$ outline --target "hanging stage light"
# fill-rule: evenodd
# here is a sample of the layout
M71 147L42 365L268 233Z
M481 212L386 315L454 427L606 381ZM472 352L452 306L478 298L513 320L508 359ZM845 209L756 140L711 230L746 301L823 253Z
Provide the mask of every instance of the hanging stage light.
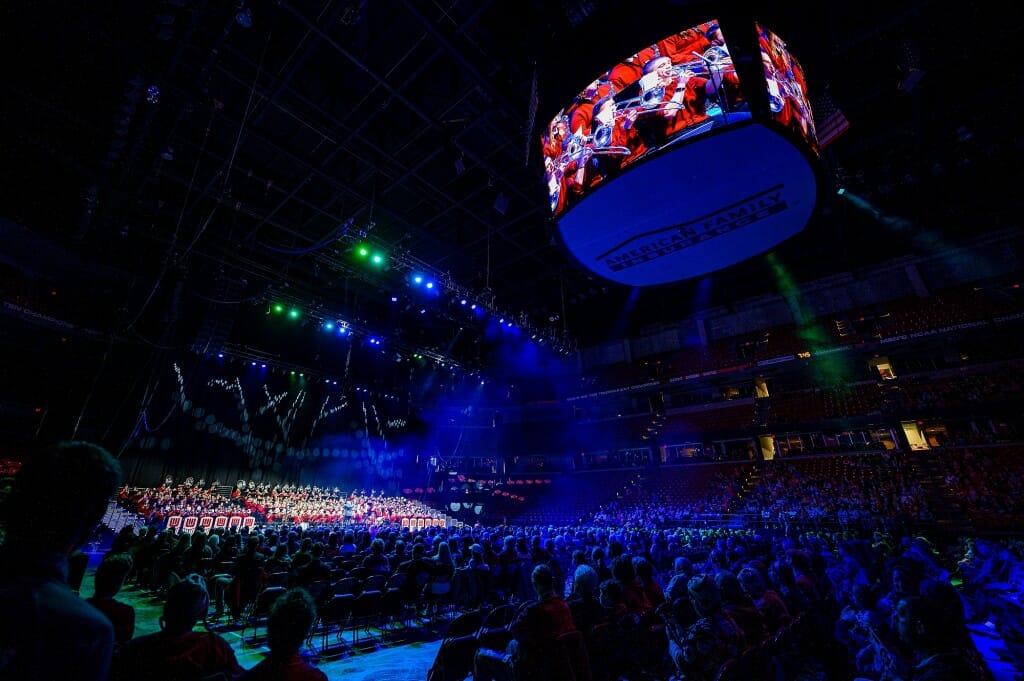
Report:
M239 2L235 16L235 21L241 28L248 29L252 27L254 23L254 17L251 9L246 6L245 2Z

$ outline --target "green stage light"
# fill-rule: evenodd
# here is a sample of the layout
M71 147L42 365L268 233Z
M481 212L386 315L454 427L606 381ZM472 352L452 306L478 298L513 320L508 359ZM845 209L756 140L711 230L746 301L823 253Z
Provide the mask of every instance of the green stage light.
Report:
M372 256L371 260L373 264L378 265L383 264L385 258L380 253L376 253Z
M357 255L363 258L369 257L370 250L365 246L359 246L356 250Z
M289 310L288 315L290 319L298 319L300 316L300 312L298 309L292 308L294 309Z
M285 307L281 304L274 304L272 307L273 312L279 314L283 312Z

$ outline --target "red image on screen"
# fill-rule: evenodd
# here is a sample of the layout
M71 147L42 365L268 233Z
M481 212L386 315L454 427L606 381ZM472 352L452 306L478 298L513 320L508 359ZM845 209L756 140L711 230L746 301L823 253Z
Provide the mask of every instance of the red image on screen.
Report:
M811 108L807 96L807 85L802 67L787 49L784 41L776 34L758 25L759 44L769 98L769 104L774 120L797 133L817 152L818 151Z
M598 187L638 162L656 155L663 149L706 132L715 127L749 119L749 113L729 51L717 21L713 20L668 36L642 49L613 66L585 87L570 104L555 115L541 136L545 176L553 216L557 217Z

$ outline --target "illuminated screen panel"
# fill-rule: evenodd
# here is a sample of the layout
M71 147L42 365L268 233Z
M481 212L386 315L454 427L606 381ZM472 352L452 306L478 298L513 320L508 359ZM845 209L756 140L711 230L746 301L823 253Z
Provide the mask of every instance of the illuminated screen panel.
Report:
M813 150L818 151L812 113L807 94L807 84L802 67L789 51L784 41L776 34L758 25L758 38L768 95L770 110L775 121L799 135Z
M743 19L722 17L731 45L716 19L650 43L597 76L552 118L542 134L544 176L552 215L563 249L584 268L612 282L638 287L668 284L724 269L770 250L805 229L818 205L821 167L804 72L779 36L750 20L744 32Z
M605 184L644 161L655 158L670 148L716 128L750 120L749 110L724 36L716 19L673 34L643 48L601 73L552 118L541 136L544 170L552 216L558 218Z

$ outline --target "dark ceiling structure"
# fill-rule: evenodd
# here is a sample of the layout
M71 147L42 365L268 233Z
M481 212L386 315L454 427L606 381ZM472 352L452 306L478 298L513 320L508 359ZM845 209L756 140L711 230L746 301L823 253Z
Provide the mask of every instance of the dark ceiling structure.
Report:
M77 295L70 314L120 338L162 349L271 353L282 362L315 367L324 323L341 324L363 339L376 338L392 349L486 371L495 342L471 304L515 325L563 354L775 288L768 267L760 257L700 280L635 291L600 280L571 262L556 243L541 179L537 133L558 106L546 101L531 111L537 54L557 38L571 55L573 30L603 20L609 32L645 10L609 0L533 2L374 0L163 0L147 3L102 1L91 3L16 3L3 11L9 69L2 86L3 194L0 216L21 228L1 249L9 260L62 282ZM764 9L763 22L785 38L818 92L827 92L851 122L850 131L825 150L823 162L834 185L866 200L859 206L829 193L815 222L773 253L799 282L929 247L914 237L923 223L948 243L1014 222L1020 176L1020 10L933 2L870 3L795 3ZM281 336L274 306L285 316L293 307L306 335ZM655 3L690 19L696 3ZM418 274L436 284L429 295L410 280Z

